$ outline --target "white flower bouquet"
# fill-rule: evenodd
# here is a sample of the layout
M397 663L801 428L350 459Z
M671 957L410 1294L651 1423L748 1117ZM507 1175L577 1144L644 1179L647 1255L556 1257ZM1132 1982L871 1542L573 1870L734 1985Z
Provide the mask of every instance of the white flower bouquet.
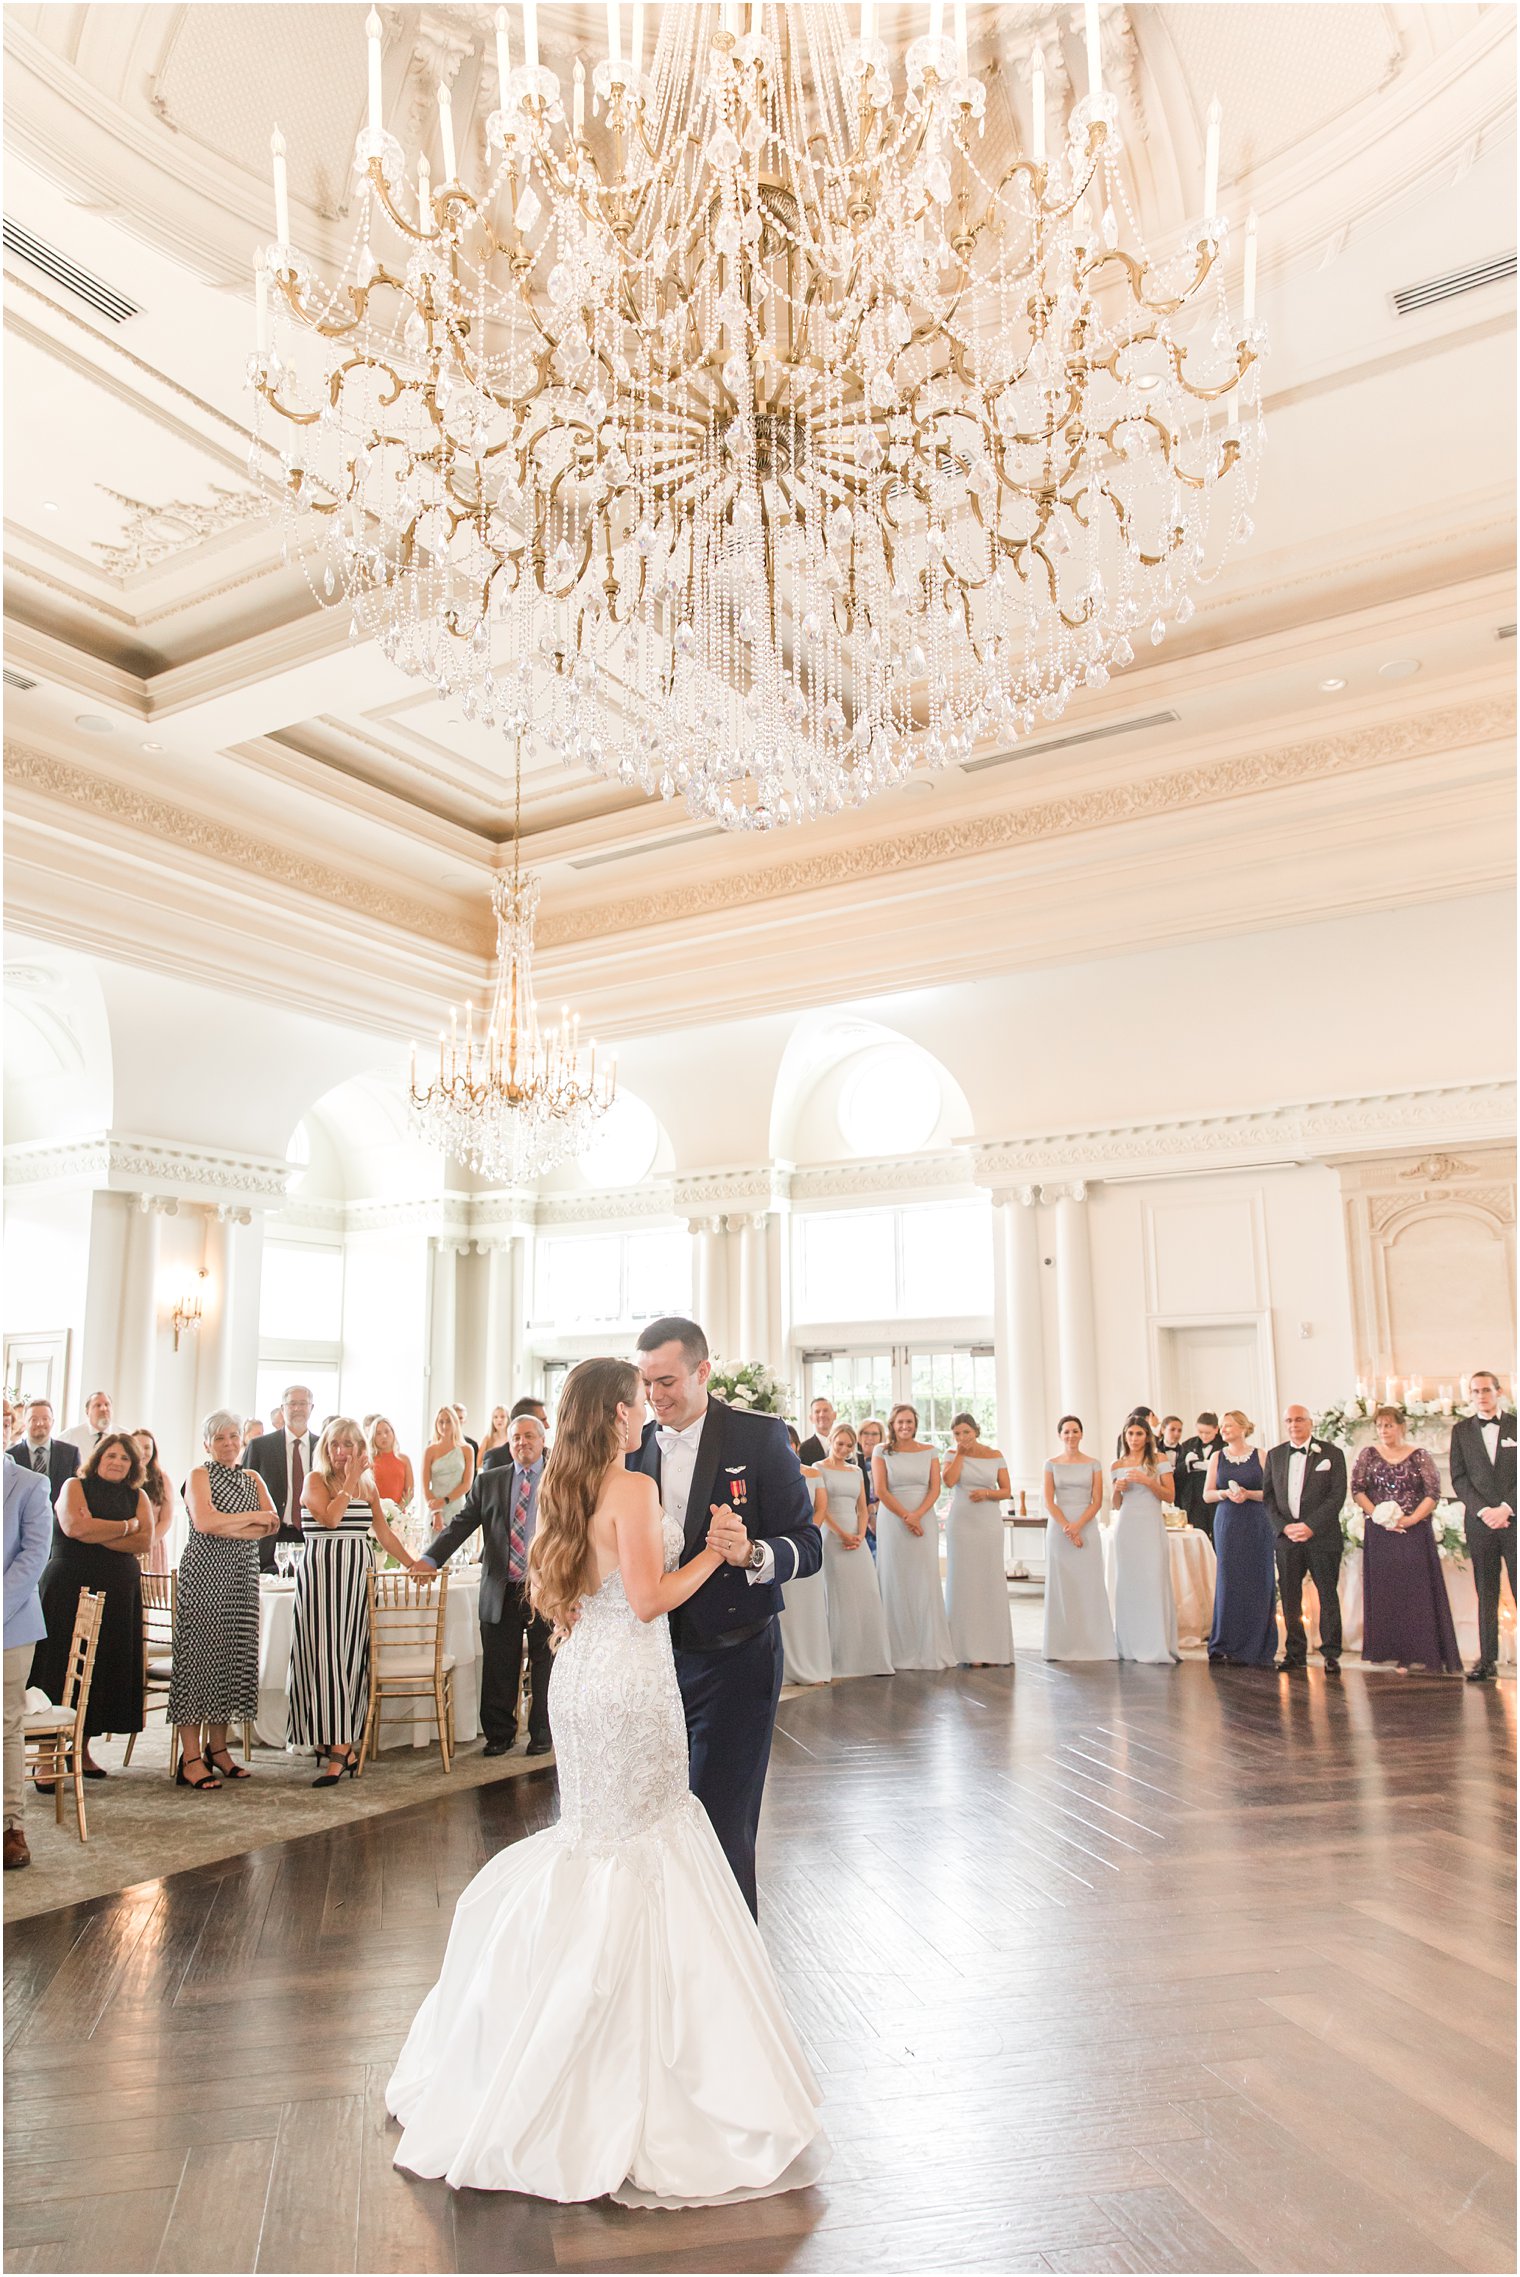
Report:
M381 1511L392 1530L410 1551L413 1547L410 1534L410 1520L407 1512L393 1500L381 1497ZM397 1563L372 1531L369 1537L372 1557L383 1568L392 1567Z
M1431 1523L1439 1554L1443 1561L1465 1564L1469 1558L1465 1528L1465 1512L1461 1504L1453 1500L1439 1502L1431 1517Z
M777 1377L763 1363L750 1362L734 1364L715 1359L708 1383L709 1393L725 1403L746 1412L783 1416L788 1412L791 1402L790 1386Z
M1397 1503L1392 1501L1386 1501L1377 1505L1370 1514L1373 1523L1389 1531L1399 1530L1403 1523L1405 1514Z

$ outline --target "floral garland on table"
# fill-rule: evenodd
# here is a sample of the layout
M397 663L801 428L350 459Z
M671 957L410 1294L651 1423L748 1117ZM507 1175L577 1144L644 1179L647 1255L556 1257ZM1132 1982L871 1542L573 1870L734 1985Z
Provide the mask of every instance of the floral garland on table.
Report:
M742 1411L779 1416L787 1415L791 1404L791 1388L760 1361L734 1364L715 1359L708 1382L709 1394Z
M1315 1420L1314 1433L1344 1447L1352 1444L1352 1433L1360 1426L1370 1424L1378 1406L1397 1406L1412 1433L1451 1425L1475 1412L1470 1406L1453 1403L1445 1406L1439 1401L1424 1400L1382 1401L1358 1395L1324 1410Z

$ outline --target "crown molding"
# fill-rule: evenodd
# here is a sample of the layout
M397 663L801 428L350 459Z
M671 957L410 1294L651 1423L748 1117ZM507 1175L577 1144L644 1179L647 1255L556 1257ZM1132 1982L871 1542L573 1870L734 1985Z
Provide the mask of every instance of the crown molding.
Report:
M530 1214L532 1224L547 1229L580 1224L673 1216L676 1210L673 1179L656 1179L632 1188L576 1193L557 1193L540 1196Z
M691 1211L749 1208L767 1210L790 1199L793 1166L787 1161L755 1165L705 1170L677 1176L674 1181L673 1206L678 1215Z
M931 828L915 828L773 864L757 863L721 878L550 916L539 924L539 944L546 949L666 925L783 897L895 875L1087 831L1142 821L1206 804L1479 744L1514 739L1516 712L1512 693L1384 720L1375 725L1134 778L1088 792L1047 798Z
M283 1203L291 1171L284 1161L179 1144L171 1141L119 1133L101 1133L77 1140L61 1142L21 1142L4 1148L4 1182L7 1188L38 1185L134 1192L152 1188L156 1196L214 1200L236 1195L271 1204Z
M939 1153L901 1156L826 1165L796 1170L791 1177L790 1191L793 1202L892 1194L931 1188L958 1188L970 1193L975 1186L969 1149L960 1148Z

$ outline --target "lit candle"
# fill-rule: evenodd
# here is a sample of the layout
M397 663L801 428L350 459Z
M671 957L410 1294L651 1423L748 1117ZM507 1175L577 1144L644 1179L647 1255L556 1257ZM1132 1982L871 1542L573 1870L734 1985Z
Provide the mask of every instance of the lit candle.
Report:
M749 27L749 34L752 39L757 39L761 36L763 20L763 0L751 0Z
M1393 1405L1396 1401L1396 1379L1390 1375L1385 1378L1385 1403Z
M1206 116L1206 134L1203 203L1203 219L1209 220L1215 217L1218 202L1219 152L1220 127L1222 114L1217 94L1211 101Z
M409 1049L410 1053L410 1089L415 1095L417 1084L417 1047L415 1041L411 1041Z
M635 80L642 76L644 65L644 0L634 0L632 11L630 60L631 76Z
M1423 1376L1416 1376L1406 1380L1405 1391L1406 1398L1417 1402L1423 1399Z
M608 54L612 74L616 77L621 73L623 60L622 49L620 0L607 0Z
M1243 312L1245 323L1250 324L1254 317L1256 301L1257 277L1257 216L1253 208L1248 217L1245 242L1243 285Z
M928 35L931 40L938 41L943 37L944 7L944 0L930 0L929 11Z
M1465 1375L1460 1379L1460 1394L1462 1405L1467 1405L1469 1401L1469 1377Z
M256 310L256 344L258 352L261 356L266 352L268 344L268 271L264 251L260 247L255 260Z
M499 86L498 107L505 109L507 101L507 88L511 70L508 14L505 7L499 7L494 14L497 71Z
M1097 99L1103 93L1101 44L1101 30L1097 0L1086 0L1084 19L1087 63L1090 98Z
M585 70L583 61L577 56L573 69L573 133L576 140L583 140L585 123Z
M969 74L969 41L967 0L955 0L955 40L959 53L962 72Z
M419 224L424 233L432 228L430 168L425 155L419 155L417 170Z
M537 0L523 0L523 31L525 67L532 71L538 68Z
M371 8L366 20L366 30L368 42L368 126L371 137L378 137L382 130L382 87L381 64L382 23L375 9Z
M271 147L276 224L276 243L283 248L290 245L288 189L286 167L286 145L282 132L276 126L271 137Z
M453 182L457 177L456 157L453 128L451 94L446 84L440 80L437 90L437 100L441 150L445 182Z
M1046 160L1046 112L1047 106L1045 68L1042 48L1036 46L1031 65L1032 149L1034 162L1042 166Z
M860 39L863 46L875 40L876 29L876 13L875 0L861 0L860 19Z

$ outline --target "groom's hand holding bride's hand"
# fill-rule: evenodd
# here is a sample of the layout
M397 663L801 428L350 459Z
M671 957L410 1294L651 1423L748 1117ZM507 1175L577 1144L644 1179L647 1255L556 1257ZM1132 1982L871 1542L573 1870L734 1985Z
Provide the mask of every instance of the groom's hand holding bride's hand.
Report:
M751 1543L743 1523L730 1505L710 1505L711 1522L707 1545L728 1564L741 1565L749 1560Z

